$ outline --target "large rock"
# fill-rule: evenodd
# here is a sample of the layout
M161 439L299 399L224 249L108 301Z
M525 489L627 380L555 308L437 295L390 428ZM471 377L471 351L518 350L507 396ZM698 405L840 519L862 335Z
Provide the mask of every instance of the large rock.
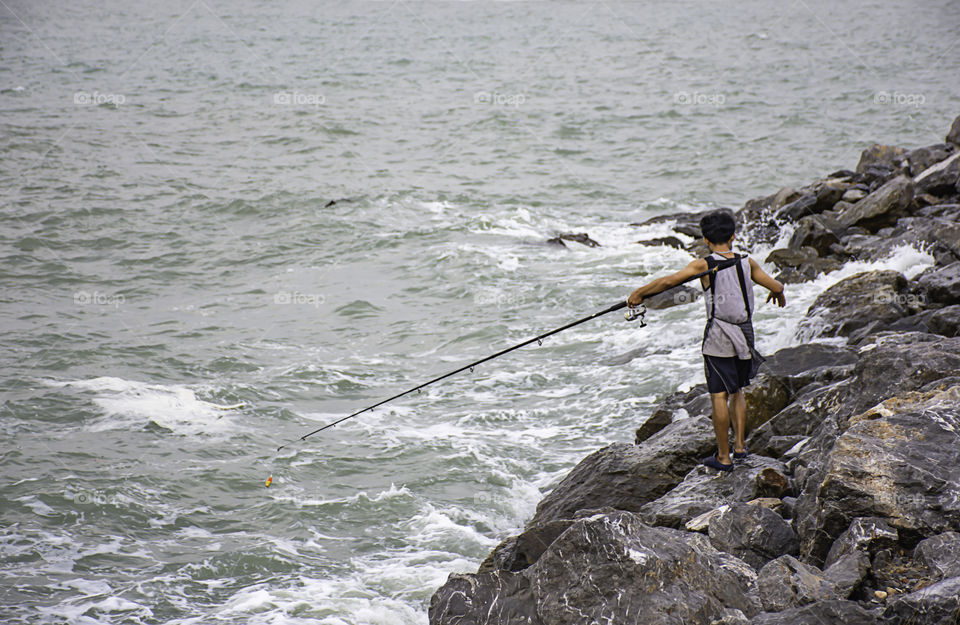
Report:
M810 215L800 219L794 232L788 244L789 249L798 250L804 247L812 248L821 256L825 256L831 253L831 247L839 243L845 229L839 221L827 215Z
M950 130L947 135L945 139L946 142L955 146L960 147L960 116L958 116L953 122Z
M798 332L805 337L816 337L849 336L858 330L882 327L917 311L909 306L918 302L907 287L907 281L903 275L894 271L873 271L856 274L842 280L821 293L810 307L800 325Z
M912 593L896 597L888 603L879 622L883 625L956 625L960 620L960 577L952 577Z
M801 540L801 556L814 564L823 562L831 545L856 517L879 517L898 531L903 540L915 540L960 527L960 385L943 391L912 393L890 399L834 428L839 433L823 460L822 469L809 475L795 510L795 525ZM922 371L913 371L913 375L922 376Z
M837 219L844 227L859 226L874 232L885 226L894 224L899 217L904 216L913 198L915 187L914 182L906 176L898 176L871 193L865 198L848 208L839 212Z
M756 574L747 564L713 548L703 535L647 526L634 514L621 511L591 516L577 521L559 536L534 565L518 573L499 571L474 575L453 575L432 597L429 616L431 625L564 625L601 623L708 624L729 610L739 610L749 617L757 613L760 605L750 592Z
M912 176L917 176L930 167L948 158L955 149L951 144L937 144L923 147L912 150L906 155L906 162Z
M536 562L539 558L554 541L576 521L572 518L553 520L542 523L530 523L520 535L506 539L497 546L480 565L478 572L483 573L498 570L513 572L521 571Z
M783 474L786 470L782 463L762 456L753 456L738 464L732 473L719 473L700 464L691 470L680 484L659 498L644 505L640 510L641 517L649 524L680 528L688 521L701 514L730 502L745 502L766 494L763 489L766 483L762 475L765 470L777 473L785 480Z
M813 383L826 383L848 378L858 358L856 350L843 346L820 343L806 343L800 345L784 348L767 357L760 371L775 377L777 386L786 390L791 401L800 390Z
M940 577L946 578L960 576L960 532L950 531L923 540L917 544L914 554L915 558Z
M841 246L844 254L852 258L871 261L889 257L897 248L909 246L919 249L924 249L934 256L938 265L947 265L960 259L960 224L955 220L936 217L906 217L901 219L890 233L882 237L853 234L845 236L841 239Z
M945 304L960 304L960 262L956 262L944 267L925 272L918 277L918 282L925 295L930 301Z
M813 433L822 422L826 414L835 414L846 404L852 385L851 380L842 380L825 385L814 385L806 389L788 406L759 428L751 433L747 440L747 447L755 453L778 457L792 446L787 444L790 437L800 437L793 439L793 444Z
M950 195L954 193L960 177L960 152L956 152L951 156L937 164L931 166L913 178L917 188L923 192L935 195Z
M858 590L870 571L870 559L866 554L859 552L852 552L842 556L823 571L823 577L833 585L834 591L839 598L844 599L848 598Z
M708 530L710 541L718 549L742 559L758 570L771 560L787 554L797 554L799 545L797 537L790 524L775 512L762 506L743 503L733 503L724 507L710 520Z
M698 384L688 391L684 392L676 392L666 397L636 431L635 443L639 445L674 421L684 418L700 416L709 416L712 411L710 397L705 384Z
M851 625L875 625L877 621L874 615L853 601L835 599L815 603L779 612L764 612L750 620L750 625L832 625L836 624Z
M783 555L765 564L758 573L757 584L760 599L764 610L770 612L778 612L811 603L838 598L833 585L823 577L822 573L818 568L804 564L792 556Z
M931 313L923 319L926 329L932 333L947 337L956 337L960 336L960 305L952 305L936 311L931 311Z
M895 169L900 167L907 153L906 149L898 147L878 144L874 144L862 152L861 157L856 168L856 172L861 174L867 171L869 167L873 166L880 165Z
M540 523L550 520L572 518L578 510L593 509L608 506L622 510L639 511L643 505L661 496L681 482L687 473L715 448L716 442L712 422L708 417L681 419L669 425L638 446L627 444L613 444L592 454L579 463L539 504L532 523Z

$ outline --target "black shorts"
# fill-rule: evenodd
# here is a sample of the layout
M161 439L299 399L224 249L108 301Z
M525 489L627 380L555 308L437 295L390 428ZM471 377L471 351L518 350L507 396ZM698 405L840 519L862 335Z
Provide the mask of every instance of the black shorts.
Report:
M751 378L752 360L743 360L736 357L723 357L703 355L707 386L710 393L716 393L725 392L729 394L734 394L749 384Z

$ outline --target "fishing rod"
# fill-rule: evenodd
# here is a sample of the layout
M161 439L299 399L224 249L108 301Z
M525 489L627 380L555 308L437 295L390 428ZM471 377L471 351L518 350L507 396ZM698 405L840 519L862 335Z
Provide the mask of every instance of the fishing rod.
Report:
M455 370L442 375L336 420L310 432L297 439L277 448L278 452L291 444L304 441L309 437L392 401L414 392L419 392L425 387L467 370L472 370L479 365L536 342L542 344L543 339L602 316L628 307L627 301L622 301L600 311L497 352L491 355L463 366ZM660 292L665 292L691 281L713 274L722 269L733 266L739 262L742 258L737 257L720 262L712 268L692 276L683 281ZM624 317L629 321L640 319L640 327L646 327L644 317L647 307L641 305L628 311Z

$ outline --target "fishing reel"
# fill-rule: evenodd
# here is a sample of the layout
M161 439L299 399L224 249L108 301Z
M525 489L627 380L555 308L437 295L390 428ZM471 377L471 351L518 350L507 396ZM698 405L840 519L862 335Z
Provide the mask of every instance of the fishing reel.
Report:
M627 321L632 321L639 320L639 326L644 327L647 325L644 318L647 311L645 305L641 304L640 306L628 309L625 313L624 316Z

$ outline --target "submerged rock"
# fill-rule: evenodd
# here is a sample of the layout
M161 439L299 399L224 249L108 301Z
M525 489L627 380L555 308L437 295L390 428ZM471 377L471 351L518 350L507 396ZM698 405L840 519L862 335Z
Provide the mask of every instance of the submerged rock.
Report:
M547 240L548 244L560 245L565 247L564 241L578 242L589 247L600 247L600 244L594 240L586 233L581 233L577 234L571 233L564 233L556 235L557 236Z

